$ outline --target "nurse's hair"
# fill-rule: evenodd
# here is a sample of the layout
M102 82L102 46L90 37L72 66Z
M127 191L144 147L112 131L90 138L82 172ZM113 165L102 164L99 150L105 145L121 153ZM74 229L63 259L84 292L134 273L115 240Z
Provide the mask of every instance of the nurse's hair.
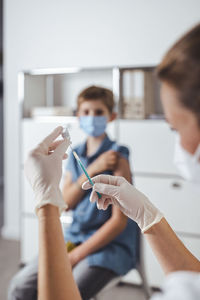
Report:
M103 87L95 86L91 86L81 91L82 92L78 95L77 102L78 109L83 102L88 101L94 101L99 100L106 106L110 113L112 113L115 105L113 92L109 89Z
M161 81L165 82L173 86L176 90L178 94L179 100L183 106L187 108L193 112L196 116L200 126L200 23L188 32L179 40L175 43L173 47L167 52L157 69L157 73Z

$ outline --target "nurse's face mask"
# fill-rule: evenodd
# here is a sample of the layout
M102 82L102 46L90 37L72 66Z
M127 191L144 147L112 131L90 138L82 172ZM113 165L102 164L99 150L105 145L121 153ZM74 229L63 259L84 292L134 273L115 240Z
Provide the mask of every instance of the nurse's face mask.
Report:
M177 135L175 144L174 161L174 162L183 178L191 182L200 184L200 144L198 145L196 150L194 154L192 154L185 150L182 146L180 142L180 137L181 136Z

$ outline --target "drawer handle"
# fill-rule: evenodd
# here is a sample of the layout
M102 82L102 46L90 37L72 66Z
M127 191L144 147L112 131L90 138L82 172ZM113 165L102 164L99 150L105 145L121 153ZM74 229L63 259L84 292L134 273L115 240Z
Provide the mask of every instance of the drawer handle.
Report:
M181 184L177 182L173 182L172 185L173 188L181 188Z

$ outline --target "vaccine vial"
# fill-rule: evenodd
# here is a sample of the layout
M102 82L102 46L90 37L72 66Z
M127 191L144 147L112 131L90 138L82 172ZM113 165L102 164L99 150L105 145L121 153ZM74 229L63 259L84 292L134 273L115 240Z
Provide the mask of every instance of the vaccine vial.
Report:
M67 138L70 142L71 145L71 139L70 135L67 124L66 127L65 125L63 129L62 136L63 138Z

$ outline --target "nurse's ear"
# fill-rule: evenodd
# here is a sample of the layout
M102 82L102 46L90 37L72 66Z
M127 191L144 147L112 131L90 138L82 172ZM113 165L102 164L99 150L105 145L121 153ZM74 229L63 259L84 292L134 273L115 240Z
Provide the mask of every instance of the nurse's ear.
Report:
M117 118L117 113L116 112L112 112L110 115L109 120L108 118L108 122L111 122Z
M75 115L79 120L80 116L80 112L79 108L77 108L75 114Z

